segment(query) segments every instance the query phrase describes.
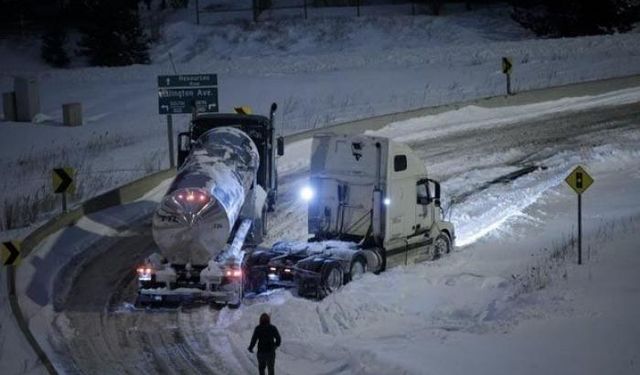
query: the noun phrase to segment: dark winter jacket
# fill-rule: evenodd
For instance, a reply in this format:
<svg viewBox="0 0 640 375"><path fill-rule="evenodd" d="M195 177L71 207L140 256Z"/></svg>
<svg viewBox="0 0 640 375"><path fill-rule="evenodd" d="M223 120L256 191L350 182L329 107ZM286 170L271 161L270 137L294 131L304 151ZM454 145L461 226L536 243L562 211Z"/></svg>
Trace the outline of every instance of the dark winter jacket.
<svg viewBox="0 0 640 375"><path fill-rule="evenodd" d="M274 325L268 324L261 324L256 327L252 336L250 344L249 349L252 350L258 340L258 353L263 353L274 352L281 342L281 338L277 329Z"/></svg>

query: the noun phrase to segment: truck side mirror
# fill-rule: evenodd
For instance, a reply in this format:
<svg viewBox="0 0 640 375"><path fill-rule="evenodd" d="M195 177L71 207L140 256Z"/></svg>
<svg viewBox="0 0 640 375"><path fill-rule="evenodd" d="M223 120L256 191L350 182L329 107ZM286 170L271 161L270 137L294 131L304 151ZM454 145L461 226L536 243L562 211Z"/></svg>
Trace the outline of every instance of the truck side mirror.
<svg viewBox="0 0 640 375"><path fill-rule="evenodd" d="M430 181L433 182L434 186L434 194L433 201L436 207L440 207L441 202L440 201L440 186L439 182L432 180Z"/></svg>
<svg viewBox="0 0 640 375"><path fill-rule="evenodd" d="M430 199L434 204L436 207L440 207L440 186L439 182L438 182L434 180L428 179L429 185L429 192L433 191L433 195L432 197L430 194ZM433 184L433 190L431 188L431 184Z"/></svg>
<svg viewBox="0 0 640 375"><path fill-rule="evenodd" d="M283 156L284 154L284 138L281 136L277 138L277 155L279 156Z"/></svg>

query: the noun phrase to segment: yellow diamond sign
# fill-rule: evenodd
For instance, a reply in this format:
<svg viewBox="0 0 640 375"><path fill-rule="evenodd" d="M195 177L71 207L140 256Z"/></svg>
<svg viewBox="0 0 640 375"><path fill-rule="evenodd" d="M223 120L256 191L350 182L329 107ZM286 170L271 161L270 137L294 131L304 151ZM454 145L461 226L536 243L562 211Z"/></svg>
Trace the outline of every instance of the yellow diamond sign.
<svg viewBox="0 0 640 375"><path fill-rule="evenodd" d="M594 181L592 177L580 166L578 166L566 177L565 181L576 193L581 194L585 191L591 186Z"/></svg>

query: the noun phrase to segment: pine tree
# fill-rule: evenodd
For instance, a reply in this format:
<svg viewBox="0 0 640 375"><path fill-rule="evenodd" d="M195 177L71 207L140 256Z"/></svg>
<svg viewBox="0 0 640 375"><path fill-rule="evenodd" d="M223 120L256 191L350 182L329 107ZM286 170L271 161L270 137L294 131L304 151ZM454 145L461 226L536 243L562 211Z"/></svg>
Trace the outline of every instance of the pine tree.
<svg viewBox="0 0 640 375"><path fill-rule="evenodd" d="M83 36L80 42L80 52L88 57L91 65L104 66L120 66L134 64L146 64L150 62L149 53L149 38L142 29L138 14L138 0L94 0L87 5L87 23L82 29Z"/></svg>
<svg viewBox="0 0 640 375"><path fill-rule="evenodd" d="M65 29L58 23L49 26L42 37L41 52L41 58L49 64L55 67L62 68L68 66L70 61L65 49L65 47L67 40L67 34Z"/></svg>

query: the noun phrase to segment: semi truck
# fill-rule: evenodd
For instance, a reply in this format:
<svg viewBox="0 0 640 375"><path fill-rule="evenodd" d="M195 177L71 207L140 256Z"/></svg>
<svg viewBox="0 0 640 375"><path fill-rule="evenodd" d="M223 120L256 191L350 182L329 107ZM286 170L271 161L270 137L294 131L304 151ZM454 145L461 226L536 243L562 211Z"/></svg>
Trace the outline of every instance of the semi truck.
<svg viewBox="0 0 640 375"><path fill-rule="evenodd" d="M238 307L246 293L256 294L275 287L292 287L301 297L322 298L368 272L379 273L390 267L431 260L450 252L455 242L454 225L444 219L440 201L440 183L428 177L424 164L408 146L383 137L364 135L317 134L313 137L308 185L301 190L301 198L308 202L308 241L280 241L269 247L260 247L270 209L274 209L277 201L276 155L284 154L283 140L274 136L273 123L274 103L269 117L250 115L204 115L195 120L190 131L179 136L179 170L152 220L152 233L160 252L149 256L138 270L138 304L173 301L202 300Z"/></svg>
<svg viewBox="0 0 640 375"><path fill-rule="evenodd" d="M440 200L440 183L428 177L424 164L407 145L395 142L387 138L368 135L354 135L318 134L312 140L309 183L301 191L301 197L308 201L308 232L312 237L306 241L293 242L281 241L267 250L259 249L249 254L246 264L250 275L258 281L265 280L266 287L279 286L295 286L299 295L321 298L368 272L379 273L390 267L435 259L450 252L455 243L455 233L453 224L445 220ZM250 285L261 285L254 282Z"/></svg>

